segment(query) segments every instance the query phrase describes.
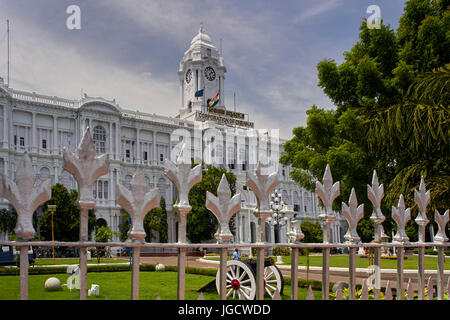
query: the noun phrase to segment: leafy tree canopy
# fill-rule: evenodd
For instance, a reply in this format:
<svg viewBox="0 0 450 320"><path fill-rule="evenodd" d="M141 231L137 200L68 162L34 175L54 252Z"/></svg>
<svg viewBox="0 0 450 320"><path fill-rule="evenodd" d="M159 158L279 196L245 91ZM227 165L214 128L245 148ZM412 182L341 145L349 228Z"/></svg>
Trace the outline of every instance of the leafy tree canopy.
<svg viewBox="0 0 450 320"><path fill-rule="evenodd" d="M419 187L420 177L424 176L426 184L432 195L432 204L429 208L429 217L431 221L435 209L442 210L448 208L450 199L449 136L449 67L445 65L450 62L450 13L448 0L410 0L406 4L396 32L388 25L381 24L381 29L369 29L365 23L361 24L358 42L348 51L343 53L345 60L339 65L332 59L319 62L317 66L319 85L336 106L336 110L324 110L314 105L308 112L307 126L293 129L294 137L283 145L285 152L280 159L283 164L292 165L291 177L305 187L313 192L315 180L322 180L326 164L330 164L334 180L341 181L341 195L335 202L334 209L340 210L342 200L347 203L352 186L355 188L359 203L365 203L365 220L357 226L365 241L374 230L368 218L373 208L367 197L367 184L371 183L373 169L377 170L380 183L384 183L386 196L383 202L383 211L387 219L384 225L388 235L393 227L390 211L392 205L397 206L398 197L402 192L408 205L413 208L412 221L417 213L417 209L414 203L413 190ZM411 222L407 229L412 240L417 238Z"/></svg>
<svg viewBox="0 0 450 320"><path fill-rule="evenodd" d="M52 240L51 219L51 214L48 210L47 205L56 205L56 211L53 216L54 239L58 241L69 241L67 242L79 241L80 213L80 209L76 203L78 196L78 192L75 190L67 190L64 185L57 183L52 188L52 198L43 205L43 215L40 222L41 234L44 240ZM88 217L88 231L90 235L94 229L96 220L93 211L90 210Z"/></svg>
<svg viewBox="0 0 450 320"><path fill-rule="evenodd" d="M216 217L205 207L206 199L206 190L217 196L217 189L223 174L225 174L233 196L236 191L236 176L232 173L223 168L220 168L208 165L205 171L203 169L202 181L194 186L190 191L189 196L190 205L192 206L192 210L187 216L187 229L186 234L191 242L196 243L213 239L215 233L218 227L218 223Z"/></svg>

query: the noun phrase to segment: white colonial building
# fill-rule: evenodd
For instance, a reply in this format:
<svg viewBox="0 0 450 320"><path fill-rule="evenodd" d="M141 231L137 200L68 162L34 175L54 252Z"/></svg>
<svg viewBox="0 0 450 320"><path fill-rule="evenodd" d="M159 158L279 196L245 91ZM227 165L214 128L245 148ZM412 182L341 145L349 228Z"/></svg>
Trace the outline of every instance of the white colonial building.
<svg viewBox="0 0 450 320"><path fill-rule="evenodd" d="M253 213L256 206L256 199L253 193L246 188L246 171L255 169L258 159L276 157L278 174L280 183L278 189L287 205L284 210L290 216L317 222L320 209L316 195L302 188L289 177L290 166L278 165L278 158L285 140L280 138L269 129L256 131L247 114L227 110L224 99L224 90L226 69L222 55L202 28L192 40L180 63L178 74L180 86L180 106L178 114L171 117L128 110L118 105L115 100L85 96L79 100L73 100L17 90L9 87L0 79L0 171L14 179L17 163L25 151L29 153L39 182L51 178L53 184L62 183L69 189L78 188L71 174L62 169L62 151L65 147L75 152L85 127L91 128L97 152L109 154L110 161L108 174L100 178L94 186L93 193L96 203L96 217L103 220L111 229L117 231L119 225L120 209L116 201L116 187L118 183L128 186L138 165L142 165L149 188L158 187L167 204L169 242L176 242L177 216L173 213L172 206L177 192L163 172L163 160L179 153L181 142L188 147L184 155L189 160L208 162L228 169L237 176L236 190L242 194L242 208L235 218L235 242L251 243L256 241L257 218ZM339 218L332 226L332 241L341 241L347 228L344 219ZM273 242L275 238L275 228L268 224L266 239ZM286 241L287 224L280 230L280 241ZM8 204L4 199L1 203L6 208ZM214 108L207 105L215 103Z"/></svg>

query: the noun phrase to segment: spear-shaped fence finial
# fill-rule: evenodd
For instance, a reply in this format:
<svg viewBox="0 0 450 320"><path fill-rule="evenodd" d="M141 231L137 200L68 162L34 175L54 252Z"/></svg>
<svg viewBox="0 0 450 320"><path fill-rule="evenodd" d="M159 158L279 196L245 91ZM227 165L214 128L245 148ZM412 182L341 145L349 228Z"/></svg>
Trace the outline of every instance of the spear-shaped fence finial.
<svg viewBox="0 0 450 320"><path fill-rule="evenodd" d="M419 209L419 213L414 221L419 225L419 229L418 238L419 242L425 242L425 236L426 230L425 228L429 221L426 214L426 208L430 201L430 191L426 191L424 179L422 175L419 190L414 190L414 199L417 204Z"/></svg>
<svg viewBox="0 0 450 320"><path fill-rule="evenodd" d="M271 209L270 209L268 200L272 191L275 189L278 184L278 176L276 172L265 174L265 171L267 171L267 166L265 166L260 162L258 162L257 167L254 174L247 171L246 175L247 185L248 188L253 191L257 199L258 211L257 210L259 231L258 234L258 242L265 242L265 221L272 213Z"/></svg>
<svg viewBox="0 0 450 320"><path fill-rule="evenodd" d="M396 242L407 242L409 241L409 237L407 235L405 231L406 224L410 219L410 208L405 208L404 198L402 194L401 194L399 198L399 200L397 208L396 209L393 205L392 208L392 217L397 224L397 232L393 240Z"/></svg>
<svg viewBox="0 0 450 320"><path fill-rule="evenodd" d="M359 221L363 218L364 214L364 204L358 205L357 200L356 193L354 188L352 188L350 197L349 198L349 206L342 201L342 213L343 217L347 220L349 227L347 232L344 236L345 240L351 243L359 242L360 238L357 232L357 225Z"/></svg>
<svg viewBox="0 0 450 320"><path fill-rule="evenodd" d="M164 159L164 173L175 186L178 192L178 198L176 203L174 206L178 211L180 215L179 232L179 242L186 243L186 221L187 215L190 211L192 209L189 203L189 197L188 199L189 192L194 185L202 181L202 169L200 164L192 168L190 163L179 162L175 163L168 159Z"/></svg>
<svg viewBox="0 0 450 320"><path fill-rule="evenodd" d="M325 206L325 210L319 215L319 219L324 221L323 233L324 232L323 242L327 244L330 240L331 235L330 232L330 226L332 222L336 219L336 215L332 209L332 204L336 197L340 196L340 183L338 182L333 183L333 180L329 164L327 164L324 174L323 179L323 184L316 180L316 193L320 198Z"/></svg>
<svg viewBox="0 0 450 320"><path fill-rule="evenodd" d="M219 222L219 229L217 237L218 237L219 241L223 243L230 242L232 238L232 234L229 228L229 222L231 218L234 214L240 210L241 206L241 194L239 193L235 194L232 198L230 187L225 174L223 174L219 185L217 191L217 197L212 194L211 192L207 191L206 196L206 208L212 212L215 215Z"/></svg>
<svg viewBox="0 0 450 320"><path fill-rule="evenodd" d="M4 174L0 174L0 196L9 200L11 204L17 212L17 220L14 232L20 240L29 240L33 238L35 231L33 227L32 218L34 211L43 203L47 201L51 198L51 180L49 179L43 182L39 186L35 186L36 176L29 156L26 151L23 158L17 165L15 181L13 181Z"/></svg>
<svg viewBox="0 0 450 320"><path fill-rule="evenodd" d="M372 186L367 185L367 191L368 197L371 202L373 206L373 210L372 214L370 218L374 223L375 227L375 235L374 237L376 242L381 242L382 238L385 234L383 229L382 222L386 219L381 210L381 202L384 196L384 184L379 185L377 174L374 169L372 179Z"/></svg>
<svg viewBox="0 0 450 320"><path fill-rule="evenodd" d="M133 240L140 241L144 241L146 234L143 224L145 216L148 212L159 205L160 195L160 189L155 188L147 192L147 184L141 167L138 167L131 181L129 190L120 184L117 184L117 203L127 211L131 218L132 226L128 236Z"/></svg>
<svg viewBox="0 0 450 320"><path fill-rule="evenodd" d="M434 217L435 221L438 225L439 229L437 233L434 237L434 241L436 242L440 242L441 243L446 242L449 240L445 232L445 227L449 220L449 210L447 209L443 215L439 214L438 210L435 210L435 215Z"/></svg>

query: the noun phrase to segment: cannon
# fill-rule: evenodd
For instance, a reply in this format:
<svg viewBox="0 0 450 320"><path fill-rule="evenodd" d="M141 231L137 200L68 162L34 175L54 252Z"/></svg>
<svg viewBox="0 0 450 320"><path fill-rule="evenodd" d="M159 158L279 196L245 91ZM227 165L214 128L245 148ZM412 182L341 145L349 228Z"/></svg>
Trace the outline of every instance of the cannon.
<svg viewBox="0 0 450 320"><path fill-rule="evenodd" d="M256 260L252 259L248 259L246 260L231 260L227 261L226 270L226 298L251 300L255 299L256 291ZM273 258L266 258L264 261L264 287L265 291L272 299L277 288L281 296L283 292L284 283L283 282L283 277L278 267L274 263ZM217 292L220 292L220 269L219 269L216 276L216 286Z"/></svg>

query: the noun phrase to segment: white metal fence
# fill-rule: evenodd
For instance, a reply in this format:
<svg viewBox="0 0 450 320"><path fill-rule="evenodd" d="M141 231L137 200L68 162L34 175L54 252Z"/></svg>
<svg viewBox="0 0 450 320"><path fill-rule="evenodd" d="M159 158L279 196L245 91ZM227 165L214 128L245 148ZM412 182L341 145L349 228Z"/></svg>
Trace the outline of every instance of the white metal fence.
<svg viewBox="0 0 450 320"><path fill-rule="evenodd" d="M384 196L384 188L379 184L375 171L371 185L367 185L368 196L374 208L371 218L375 225L375 239L373 243L361 243L356 227L363 216L363 206L357 204L356 191L352 190L348 203L342 203L342 213L349 225L344 243L330 243L330 225L336 218L336 214L332 209L332 203L339 194L339 182L333 183L330 168L326 168L322 183L316 182L316 192L321 199L325 207L320 217L323 230L323 243L301 243L303 236L299 221L292 223L288 235L289 243L274 244L265 242L265 227L267 219L272 213L266 200L278 184L276 173L267 173L259 163L255 172L247 172L247 185L254 193L258 200L258 234L257 243L231 243L232 236L228 225L231 218L240 208L241 201L240 194L232 195L227 181L224 175L217 191L217 197L208 192L206 206L218 219L219 227L216 244L188 244L186 240L186 218L191 210L188 197L189 190L202 179L201 165L191 168L192 164L165 160L165 173L177 188L178 200L174 207L179 213L179 243L145 243L144 217L153 208L159 205L160 194L157 188L148 191L141 168L134 174L129 191L121 185L117 186L118 204L130 214L132 223L128 242L111 242L103 243L87 241L87 222L88 210L96 207L92 197L92 185L100 177L108 172L108 155L97 156L89 129L87 128L76 154L64 149L64 169L71 173L77 181L79 189L80 223L80 242L30 241L35 233L32 224L32 216L37 207L51 198L50 179L35 187L35 174L27 152L17 167L15 182L0 173L0 196L9 200L17 212L17 223L15 232L20 241L0 241L0 246L20 246L20 299L28 299L28 246L63 247L78 247L80 256L80 285L79 298L85 301L87 292L87 247L132 247L132 270L131 299L139 299L139 267L142 248L170 248L178 250L178 275L177 298L183 300L185 296L186 253L189 248L220 249L220 263L217 276L218 290L221 299L225 299L236 292L239 299L253 297L247 290L253 290L255 299L262 300L270 285L266 278L267 274L264 257L265 248L291 248L291 299L298 300L298 264L300 248L318 248L322 250L322 300L330 299L330 251L334 248L348 248L349 254L348 280L349 284L348 299L356 299L356 261L357 249L361 247L372 248L374 270L380 271L382 248L395 248L397 255L396 286L396 298L403 300L406 288L406 299L413 299L414 294L411 282L405 287L404 257L406 248L418 248L417 284L417 298L421 300L432 296L433 281L425 278L425 247L437 248L437 270L436 275L437 299L442 300L449 294L449 272L444 270L445 248L450 247L445 231L449 218L449 209L442 215L435 211L435 221L440 227L432 242L425 242L425 227L429 222L426 215L426 208L430 201L430 192L426 190L423 178L419 190L415 190L415 200L420 211L415 221L419 226L419 242L410 243L405 231L406 224L410 219L410 209L405 207L403 196L399 198L398 206L392 208L392 216L397 225L397 232L392 242L382 242L385 237L382 225L384 218L381 208L381 202ZM239 286L251 281L243 279L246 268L230 270L227 260L229 249L255 247L257 252L253 288L247 289L251 285ZM393 299L389 282L383 290L379 284L382 272L375 272L375 284L372 289L373 299L380 299L383 292L385 299ZM360 299L368 299L368 283L364 280ZM335 293L335 299L343 299L342 289ZM279 289L270 294L273 299L279 299ZM308 299L314 299L309 287Z"/></svg>

